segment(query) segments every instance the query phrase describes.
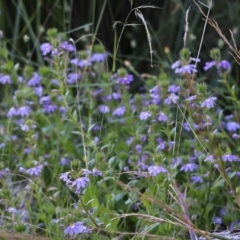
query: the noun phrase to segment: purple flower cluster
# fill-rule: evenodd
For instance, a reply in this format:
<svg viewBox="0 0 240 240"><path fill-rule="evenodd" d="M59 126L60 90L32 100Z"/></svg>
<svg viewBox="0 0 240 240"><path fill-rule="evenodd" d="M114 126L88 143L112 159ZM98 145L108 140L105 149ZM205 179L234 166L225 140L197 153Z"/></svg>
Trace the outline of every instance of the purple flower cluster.
<svg viewBox="0 0 240 240"><path fill-rule="evenodd" d="M28 106L23 106L18 108L12 107L10 108L7 114L7 117L11 117L10 118L15 116L20 117L27 117L29 116L31 112L31 108Z"/></svg>
<svg viewBox="0 0 240 240"><path fill-rule="evenodd" d="M223 60L219 62L214 61L208 62L205 63L205 65L204 70L207 71L211 68L215 66L219 69L220 72L226 72L230 70L231 69L231 65L227 60Z"/></svg>
<svg viewBox="0 0 240 240"><path fill-rule="evenodd" d="M38 165L37 165L31 168L27 169L25 169L22 167L19 168L20 172L22 172L28 174L32 176L40 176L41 172L42 172L43 166L42 164Z"/></svg>

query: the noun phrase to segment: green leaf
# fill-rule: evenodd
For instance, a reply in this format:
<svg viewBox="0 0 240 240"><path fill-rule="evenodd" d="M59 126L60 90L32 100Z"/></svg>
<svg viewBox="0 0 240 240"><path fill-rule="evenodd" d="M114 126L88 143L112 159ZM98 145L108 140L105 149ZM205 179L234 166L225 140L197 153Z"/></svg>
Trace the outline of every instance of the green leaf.
<svg viewBox="0 0 240 240"><path fill-rule="evenodd" d="M95 234L91 237L93 237L93 240L110 240L110 238L106 236L104 236L97 234Z"/></svg>

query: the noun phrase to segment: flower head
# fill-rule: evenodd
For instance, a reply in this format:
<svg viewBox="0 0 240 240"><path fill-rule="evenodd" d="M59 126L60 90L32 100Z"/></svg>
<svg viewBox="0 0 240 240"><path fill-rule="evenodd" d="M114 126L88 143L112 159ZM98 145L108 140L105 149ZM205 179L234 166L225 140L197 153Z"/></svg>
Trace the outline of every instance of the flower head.
<svg viewBox="0 0 240 240"><path fill-rule="evenodd" d="M46 54L50 53L53 48L54 47L50 44L48 43L44 43L40 45L40 51L41 51L43 56L48 55Z"/></svg>
<svg viewBox="0 0 240 240"><path fill-rule="evenodd" d="M164 102L166 105L170 105L172 103L176 104L179 98L175 93L171 93L164 101Z"/></svg>
<svg viewBox="0 0 240 240"><path fill-rule="evenodd" d="M203 180L200 176L194 175L192 176L191 177L191 181L195 183L203 183Z"/></svg>
<svg viewBox="0 0 240 240"><path fill-rule="evenodd" d="M198 169L198 165L197 165L194 163L190 163L183 165L180 169L180 171L188 172L188 171L192 172L197 169Z"/></svg>
<svg viewBox="0 0 240 240"><path fill-rule="evenodd" d="M215 100L218 98L214 97L210 97L206 99L201 103L201 106L202 108L205 107L208 109L212 108L213 106L214 108Z"/></svg>
<svg viewBox="0 0 240 240"><path fill-rule="evenodd" d="M69 84L74 84L79 80L81 76L77 73L70 73L69 75L68 73L67 82Z"/></svg>
<svg viewBox="0 0 240 240"><path fill-rule="evenodd" d="M217 65L220 70L224 72L230 70L231 66L231 65L228 61L224 60L221 61L217 64L219 65Z"/></svg>
<svg viewBox="0 0 240 240"><path fill-rule="evenodd" d="M118 76L116 79L116 84L127 85L129 85L133 80L133 75L129 74L124 75L126 76Z"/></svg>
<svg viewBox="0 0 240 240"><path fill-rule="evenodd" d="M28 106L24 106L20 107L17 111L17 116L18 116L25 117L23 116L28 117L29 116L31 112L31 108Z"/></svg>
<svg viewBox="0 0 240 240"><path fill-rule="evenodd" d="M159 88L160 87L157 86L153 87L153 88L149 90L151 98L158 99L159 97Z"/></svg>
<svg viewBox="0 0 240 240"><path fill-rule="evenodd" d="M178 93L180 89L180 86L173 84L174 85L170 85L168 88L168 92L171 93Z"/></svg>
<svg viewBox="0 0 240 240"><path fill-rule="evenodd" d="M80 177L73 181L71 187L75 187L74 186L76 187L76 192L79 192L77 193L81 192L82 189L86 188L89 182L89 179L86 177Z"/></svg>
<svg viewBox="0 0 240 240"><path fill-rule="evenodd" d="M100 105L99 107L99 111L103 114L105 114L109 112L110 110L110 108L108 106L104 105Z"/></svg>
<svg viewBox="0 0 240 240"><path fill-rule="evenodd" d="M195 73L197 72L196 67L196 65L194 64L187 64L183 65L183 62L179 60L177 61L176 62L172 64L171 68L174 69L175 69L175 73L178 74L186 74L186 73L190 74ZM191 61L200 62L200 59L194 58L190 58Z"/></svg>
<svg viewBox="0 0 240 240"><path fill-rule="evenodd" d="M141 112L139 117L141 121L142 120L147 120L150 116L151 118L152 113L148 111L149 112Z"/></svg>
<svg viewBox="0 0 240 240"><path fill-rule="evenodd" d="M204 68L205 71L207 71L211 68L216 65L216 61L212 61L210 62L206 62Z"/></svg>
<svg viewBox="0 0 240 240"><path fill-rule="evenodd" d="M91 229L87 227L81 222L79 221L80 222L76 222L65 228L64 233L66 235L72 236L76 235L80 233L90 233L91 231Z"/></svg>
<svg viewBox="0 0 240 240"><path fill-rule="evenodd" d="M25 169L25 173L27 173L32 176L39 176L41 174L43 167L43 165L37 165L37 166L30 168L26 170Z"/></svg>
<svg viewBox="0 0 240 240"><path fill-rule="evenodd" d="M1 74L0 77L0 83L5 84L3 85L7 84L11 84L12 83L11 79L9 75L5 75Z"/></svg>
<svg viewBox="0 0 240 240"><path fill-rule="evenodd" d="M113 111L112 115L115 116L119 116L119 117L124 115L125 114L126 108L125 106L121 106L117 108Z"/></svg>
<svg viewBox="0 0 240 240"><path fill-rule="evenodd" d="M168 171L164 168L160 166L154 165L156 166L152 166L148 167L148 172L151 176L155 176L161 173L167 173Z"/></svg>
<svg viewBox="0 0 240 240"><path fill-rule="evenodd" d="M64 42L59 44L59 48L60 48L66 51L72 52L76 51L76 50L75 46L71 44L66 41Z"/></svg>
<svg viewBox="0 0 240 240"><path fill-rule="evenodd" d="M240 129L240 124L236 122L232 121L229 121L231 122L226 123L226 127L228 131L233 132L238 131L236 130Z"/></svg>
<svg viewBox="0 0 240 240"><path fill-rule="evenodd" d="M35 73L34 71L33 76L30 80L29 78L27 85L31 87L36 87L41 84L41 79L40 75L36 72Z"/></svg>
<svg viewBox="0 0 240 240"><path fill-rule="evenodd" d="M160 112L158 116L158 121L161 122L166 122L167 120L167 116L162 112Z"/></svg>
<svg viewBox="0 0 240 240"><path fill-rule="evenodd" d="M107 54L105 53L93 53L92 58L91 56L91 61L94 62L104 62L107 58Z"/></svg>
<svg viewBox="0 0 240 240"><path fill-rule="evenodd" d="M45 104L44 106L43 104L44 113L47 114L51 114L55 112L58 108L56 105L50 104Z"/></svg>
<svg viewBox="0 0 240 240"><path fill-rule="evenodd" d="M59 178L63 180L64 182L68 182L70 179L69 174L71 173L69 172L64 172L66 173L61 173Z"/></svg>
<svg viewBox="0 0 240 240"><path fill-rule="evenodd" d="M239 161L239 158L237 156L230 154L226 154L222 155L222 157L223 161L228 162Z"/></svg>

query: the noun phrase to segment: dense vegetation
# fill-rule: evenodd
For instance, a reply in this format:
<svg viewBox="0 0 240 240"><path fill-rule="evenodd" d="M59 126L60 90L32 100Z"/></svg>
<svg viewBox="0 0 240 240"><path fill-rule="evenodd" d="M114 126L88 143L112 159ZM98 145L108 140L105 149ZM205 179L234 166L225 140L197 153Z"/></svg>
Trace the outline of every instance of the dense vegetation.
<svg viewBox="0 0 240 240"><path fill-rule="evenodd" d="M232 229L238 224L240 199L239 177L240 105L237 74L239 55L236 44L238 37L237 20L238 6L230 1L216 6L210 1L204 5L190 1L183 4L177 1L165 1L151 5L140 5L143 1L125 1L124 9L118 1L116 9L111 1L91 1L87 4L73 1L41 2L28 4L19 0L18 5L14 2L0 2L5 9L0 17L10 26L1 32L0 53L1 70L0 75L1 110L0 133L1 235L7 239L25 234L23 238L33 236L51 239L197 239L199 235L206 236L215 228ZM16 10L15 17L7 22L6 13ZM232 38L224 38L227 28L232 29ZM76 17L76 11L79 7L86 18ZM226 21L230 11L234 14ZM211 18L217 20L219 28ZM158 17L160 25L156 24Z"/></svg>

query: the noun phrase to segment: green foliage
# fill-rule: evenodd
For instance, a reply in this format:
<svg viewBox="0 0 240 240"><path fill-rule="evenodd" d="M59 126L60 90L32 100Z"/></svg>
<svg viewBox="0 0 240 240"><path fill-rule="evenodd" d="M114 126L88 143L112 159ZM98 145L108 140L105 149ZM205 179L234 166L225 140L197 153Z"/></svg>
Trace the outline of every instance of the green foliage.
<svg viewBox="0 0 240 240"><path fill-rule="evenodd" d="M93 23L73 27L80 20L73 17L80 1L38 1L28 5L21 0L18 5L13 1L6 7L14 6L17 19L10 19L8 25L15 28L12 35L5 28L6 36L0 43L1 122L0 127L0 169L2 228L11 232L31 234L39 232L52 239L140 239L161 238L187 239L195 233L203 234L210 230L215 217L220 217L227 225L234 224L239 217L231 213L237 212L240 206L238 173L239 153L239 105L237 84L233 84L230 62L225 60L225 47L219 46L210 51L211 70L218 78L219 86L213 89L208 81L209 73L197 72L202 67L196 57L200 44L193 41L194 35L199 39L203 31L199 28L200 14L194 9L190 11L186 45L182 49L185 20L184 14L188 2L164 1L160 3L164 11L152 5L139 5L138 1L129 0L127 15L119 4L113 5L111 1L89 1L81 5L78 15L85 17L86 22ZM206 57L212 41L206 41L200 56ZM43 13L39 9L44 6L52 17L43 23ZM124 15L125 22L114 22L115 32L111 34L111 23ZM221 110L221 97L231 102L226 108ZM114 34L115 40L114 46L103 40L107 35L112 41ZM140 26L133 24L136 16L140 19L145 35ZM141 86L138 90L132 86L138 81ZM107 23L106 31L102 29L102 21ZM212 36L212 32L206 32L205 38ZM106 10L109 15L111 21L106 21ZM233 3L228 3L230 10ZM216 14L213 7L212 16ZM97 35L102 31L104 36ZM226 214L220 213L223 208ZM150 68L152 62L155 68ZM218 44L214 38L214 45Z"/></svg>

